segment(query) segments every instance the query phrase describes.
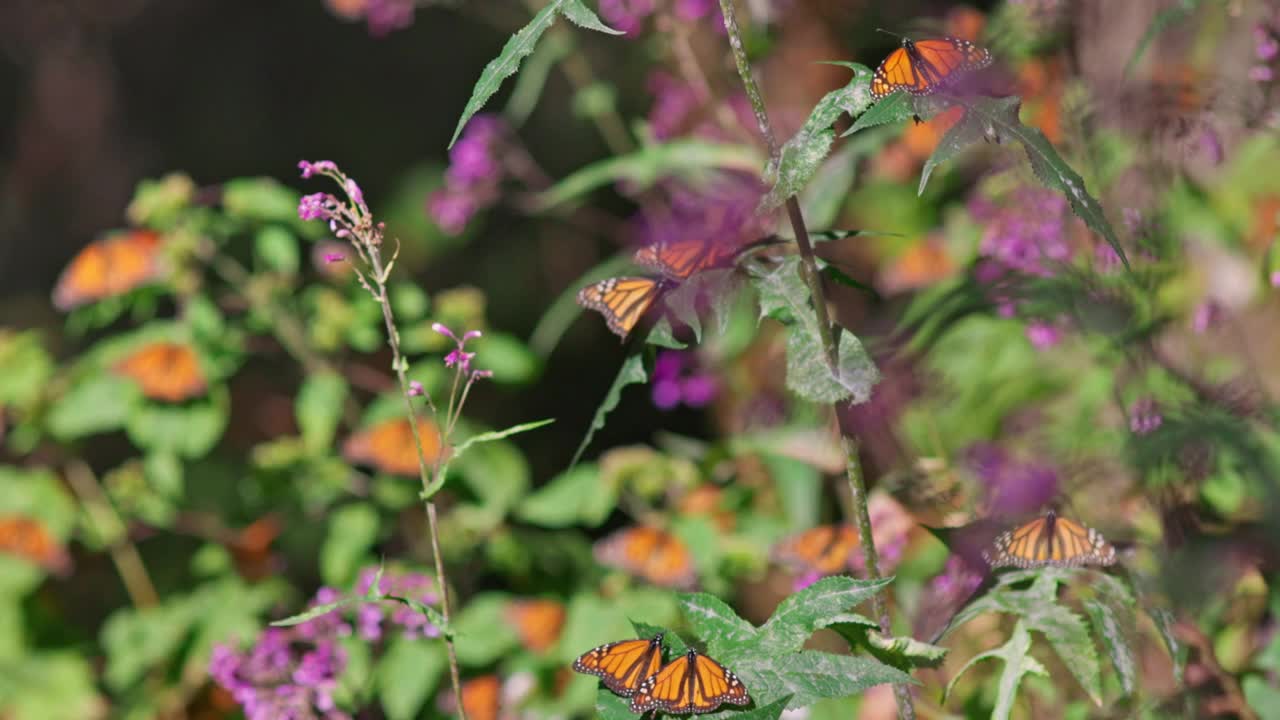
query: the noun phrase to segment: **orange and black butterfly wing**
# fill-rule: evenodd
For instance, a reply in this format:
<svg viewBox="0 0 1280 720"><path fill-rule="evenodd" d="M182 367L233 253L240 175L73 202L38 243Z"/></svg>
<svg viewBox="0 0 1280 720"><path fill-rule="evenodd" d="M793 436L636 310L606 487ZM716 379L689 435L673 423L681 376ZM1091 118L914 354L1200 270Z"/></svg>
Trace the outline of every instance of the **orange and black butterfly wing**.
<svg viewBox="0 0 1280 720"><path fill-rule="evenodd" d="M1101 534L1094 529L1068 519L1059 517L1055 523L1055 551L1052 558L1054 564L1077 566L1093 564L1105 566L1110 566L1116 562L1116 554L1113 546L1105 540Z"/></svg>
<svg viewBox="0 0 1280 720"><path fill-rule="evenodd" d="M632 713L643 713L656 708L671 713L689 713L687 697L691 695L689 684L691 667L690 658L687 654L676 659L645 679L631 698L630 709Z"/></svg>
<svg viewBox="0 0 1280 720"><path fill-rule="evenodd" d="M599 646L580 656L573 664L573 669L577 672L597 676L609 690L623 697L632 697L639 689L644 681L658 672L661 662L663 634L659 634L648 640L642 639L618 641Z"/></svg>
<svg viewBox="0 0 1280 720"><path fill-rule="evenodd" d="M879 99L899 90L905 90L915 95L927 95L933 93L964 73L985 67L991 63L992 57L989 51L966 40L947 37L917 41L903 40L903 47L896 50L887 57L876 70L872 82L872 93L874 98Z"/></svg>
<svg viewBox="0 0 1280 720"><path fill-rule="evenodd" d="M508 610L508 618L514 625L524 647L535 652L544 652L553 646L559 638L566 616L565 608L563 604L553 600L526 600L512 603Z"/></svg>
<svg viewBox="0 0 1280 720"><path fill-rule="evenodd" d="M647 679L632 698L630 708L632 712L641 713L656 709L675 714L698 714L712 712L725 702L737 705L749 704L751 699L743 683L734 674L712 659L693 650L669 664Z"/></svg>
<svg viewBox="0 0 1280 720"><path fill-rule="evenodd" d="M697 653L694 662L694 674L693 691L691 699L691 708L694 713L711 712L724 703L739 705L748 705L751 699L744 685L736 675L711 658Z"/></svg>
<svg viewBox="0 0 1280 720"><path fill-rule="evenodd" d="M476 720L498 720L501 710L501 679L496 675L485 675L464 682L461 687L462 707L467 717Z"/></svg>
<svg viewBox="0 0 1280 720"><path fill-rule="evenodd" d="M144 346L122 359L115 367L116 371L138 383L146 397L166 402L181 402L203 394L208 386L196 353L188 346L169 342L157 342Z"/></svg>
<svg viewBox="0 0 1280 720"><path fill-rule="evenodd" d="M654 549L645 561L642 576L656 585L680 589L689 589L697 584L696 570L691 553L685 543L676 536L660 531L654 531L659 533Z"/></svg>
<svg viewBox="0 0 1280 720"><path fill-rule="evenodd" d="M633 260L638 264L661 273L668 278L675 280L685 280L700 272L723 265L737 253L716 240L695 240L678 241L667 243L656 243L640 248L633 256Z"/></svg>
<svg viewBox="0 0 1280 720"><path fill-rule="evenodd" d="M159 252L161 237L152 231L137 230L96 240L74 257L60 276L53 293L53 303L59 310L67 311L82 305L126 292L153 280L160 273Z"/></svg>
<svg viewBox="0 0 1280 720"><path fill-rule="evenodd" d="M897 48L887 56L875 70L872 81L872 94L875 99L880 99L899 90L905 89L911 90L917 87L918 77L912 63L912 58L905 48Z"/></svg>
<svg viewBox="0 0 1280 720"><path fill-rule="evenodd" d="M1032 568L1049 566L1070 567L1093 564L1106 566L1116 563L1115 549L1095 530L1051 513L1000 535L995 539L993 551L983 553L992 568L1010 566L1022 568Z"/></svg>
<svg viewBox="0 0 1280 720"><path fill-rule="evenodd" d="M604 280L585 287L577 294L577 302L582 306L600 313L605 319L610 330L625 340L657 298L663 287L661 282L653 278L643 277L617 277Z"/></svg>
<svg viewBox="0 0 1280 720"><path fill-rule="evenodd" d="M780 562L791 567L823 574L832 574L847 568L850 555L858 545L858 538L850 525L823 525L799 533L785 539L775 548L774 557Z"/></svg>

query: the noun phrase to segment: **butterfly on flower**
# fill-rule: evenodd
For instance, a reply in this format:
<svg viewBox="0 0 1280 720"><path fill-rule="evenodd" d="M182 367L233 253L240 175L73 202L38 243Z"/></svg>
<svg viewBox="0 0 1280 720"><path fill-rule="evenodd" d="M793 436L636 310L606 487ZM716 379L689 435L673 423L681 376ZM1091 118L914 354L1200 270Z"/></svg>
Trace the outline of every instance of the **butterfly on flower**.
<svg viewBox="0 0 1280 720"><path fill-rule="evenodd" d="M67 571L70 562L67 552L48 528L38 520L24 515L0 515L0 552L16 555L55 572Z"/></svg>
<svg viewBox="0 0 1280 720"><path fill-rule="evenodd" d="M916 41L902 37L902 46L889 54L875 70L871 86L872 98L879 100L893 93L904 90L916 96L930 95L967 73L990 65L993 57L989 51L966 40L950 37Z"/></svg>
<svg viewBox="0 0 1280 720"><path fill-rule="evenodd" d="M163 240L159 234L148 230L130 230L105 236L93 242L78 253L65 268L53 291L53 305L64 312L86 304L122 294L153 282L163 275L164 270L161 255Z"/></svg>
<svg viewBox="0 0 1280 720"><path fill-rule="evenodd" d="M404 418L395 418L379 422L358 431L348 437L343 446L343 456L350 462L368 465L388 474L413 477L419 475L419 464L417 448L408 420ZM423 417L417 421L417 434L421 442L425 460L429 465L435 462L441 450L441 439L437 425Z"/></svg>
<svg viewBox="0 0 1280 720"><path fill-rule="evenodd" d="M655 709L674 714L698 714L712 712L725 703L736 705L747 705L752 701L745 686L736 675L714 660L690 648L686 654L663 667L644 681L631 698L630 709L632 713L642 713Z"/></svg>
<svg viewBox="0 0 1280 720"><path fill-rule="evenodd" d="M525 648L534 652L544 652L551 648L558 640L566 618L565 606L558 601L546 599L526 599L511 602L506 609L507 620L514 626L522 644Z"/></svg>
<svg viewBox="0 0 1280 720"><path fill-rule="evenodd" d="M147 398L169 403L178 403L206 394L207 380L198 356L192 348L185 344L167 341L158 341L145 344L130 353L114 365L113 372L137 383Z"/></svg>
<svg viewBox="0 0 1280 720"><path fill-rule="evenodd" d="M777 562L801 572L828 575L848 571L854 551L860 546L857 534L851 525L820 525L787 537L774 547L772 555Z"/></svg>
<svg viewBox="0 0 1280 720"><path fill-rule="evenodd" d="M663 633L659 633L650 639L635 639L612 642L597 647L581 655L573 664L573 670L580 673L597 676L609 690L623 697L631 697L639 690L643 682L658 671L662 663Z"/></svg>
<svg viewBox="0 0 1280 720"><path fill-rule="evenodd" d="M1056 567L1078 567L1088 565L1111 566L1117 561L1116 550L1098 531L1071 520L1058 516L1051 510L1044 516L1001 534L995 538L992 549L983 552L983 557L993 569L1008 566L1021 568Z"/></svg>
<svg viewBox="0 0 1280 720"><path fill-rule="evenodd" d="M691 553L685 543L675 536L658 528L646 526L638 526L621 530L597 542L593 549L597 561L604 565L618 568L660 586L681 589L691 589L698 581Z"/></svg>

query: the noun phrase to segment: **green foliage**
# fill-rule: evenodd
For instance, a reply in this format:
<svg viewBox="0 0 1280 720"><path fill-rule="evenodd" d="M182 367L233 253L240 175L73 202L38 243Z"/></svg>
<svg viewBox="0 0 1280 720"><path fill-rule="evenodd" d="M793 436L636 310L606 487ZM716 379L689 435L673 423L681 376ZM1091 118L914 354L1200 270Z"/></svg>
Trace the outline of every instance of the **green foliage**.
<svg viewBox="0 0 1280 720"><path fill-rule="evenodd" d="M484 68L463 111L450 142L451 147L470 118L495 94L505 79L518 71L523 60L534 52L539 39L554 22L558 14L562 14L573 23L585 28L611 34L622 34L604 25L595 14L580 0L550 0L527 25L513 35L504 46L499 55Z"/></svg>
<svg viewBox="0 0 1280 720"><path fill-rule="evenodd" d="M595 412L592 422L570 463L571 467L575 465L589 444L596 431L604 427L607 415L616 408L621 399L621 392L627 385L645 383L649 378L642 353L636 352L626 358L605 397Z"/></svg>
<svg viewBox="0 0 1280 720"><path fill-rule="evenodd" d="M997 698L990 717L999 720L1007 720L1011 715L1019 686L1023 677L1029 675L1048 676L1048 671L1036 660L1030 656L1031 638L1021 619L1016 625L1010 638L1002 647L979 654L970 659L952 679L948 684L945 695L949 695L955 683L964 672L980 660L992 658L1002 660L1004 667L997 686Z"/></svg>

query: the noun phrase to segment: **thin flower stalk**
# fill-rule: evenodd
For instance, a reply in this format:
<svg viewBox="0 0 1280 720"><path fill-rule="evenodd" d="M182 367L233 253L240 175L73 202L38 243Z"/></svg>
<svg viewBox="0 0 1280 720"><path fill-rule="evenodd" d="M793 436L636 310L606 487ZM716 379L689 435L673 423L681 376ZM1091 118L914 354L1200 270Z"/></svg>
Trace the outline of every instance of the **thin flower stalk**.
<svg viewBox="0 0 1280 720"><path fill-rule="evenodd" d="M829 366L834 373L838 363L838 348L830 319L814 253L797 198L791 195L786 202L787 214L797 242L804 279L810 290L822 342ZM858 441L841 427L842 444L847 460L846 473L851 495L855 525L858 529L867 576L873 580L880 578L879 564L873 536L866 487L861 466ZM764 101L753 75L737 21L734 0L719 0L725 26L737 70L773 163L778 163L780 155L779 147L771 126ZM900 719L914 720L915 713L909 687L895 684L894 689ZM889 636L891 629L886 600L887 590L872 596L873 609L882 633Z"/></svg>
<svg viewBox="0 0 1280 720"><path fill-rule="evenodd" d="M335 237L349 241L365 265L363 270L353 264L352 268L361 284L380 306L393 358L393 365L405 403L407 417L411 427L417 427L418 417L412 398L422 388L412 386L407 376L408 362L402 351L386 283L395 262L398 249L387 262L382 257L384 225L375 221L356 182L344 174L331 161L303 162L298 164L304 178L321 175L331 178L343 188L346 202L326 193L317 193L303 197L299 207L299 215L303 220L318 219L327 220ZM451 607L440 546L437 508L430 495L443 484L443 459L447 451L440 453L435 463L429 468L419 432L413 432L427 516L442 616L447 626L451 617ZM449 633L444 634L449 661L451 682L455 696L461 697L460 674L455 645ZM459 702L456 713L460 720L466 720L465 710ZM442 447L448 448L448 435L446 431L441 437ZM450 416L461 410L460 406L455 410L451 396Z"/></svg>

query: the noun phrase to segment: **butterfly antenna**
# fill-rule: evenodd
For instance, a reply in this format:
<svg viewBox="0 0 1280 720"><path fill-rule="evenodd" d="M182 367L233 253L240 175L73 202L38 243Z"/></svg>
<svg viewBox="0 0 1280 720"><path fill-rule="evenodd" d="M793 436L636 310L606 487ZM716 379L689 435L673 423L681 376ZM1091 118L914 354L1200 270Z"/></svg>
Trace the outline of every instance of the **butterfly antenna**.
<svg viewBox="0 0 1280 720"><path fill-rule="evenodd" d="M878 27L874 30L886 34L904 41L910 40L905 36Z"/></svg>

